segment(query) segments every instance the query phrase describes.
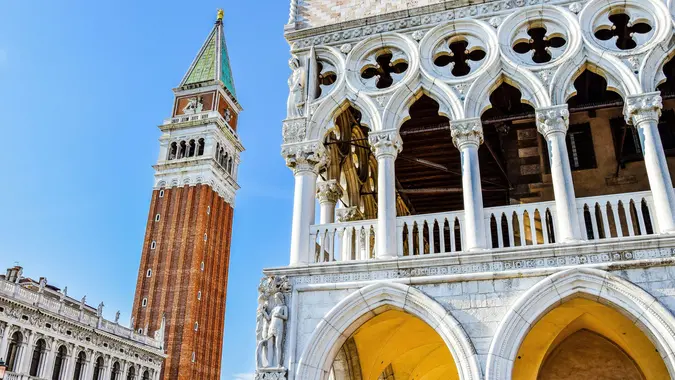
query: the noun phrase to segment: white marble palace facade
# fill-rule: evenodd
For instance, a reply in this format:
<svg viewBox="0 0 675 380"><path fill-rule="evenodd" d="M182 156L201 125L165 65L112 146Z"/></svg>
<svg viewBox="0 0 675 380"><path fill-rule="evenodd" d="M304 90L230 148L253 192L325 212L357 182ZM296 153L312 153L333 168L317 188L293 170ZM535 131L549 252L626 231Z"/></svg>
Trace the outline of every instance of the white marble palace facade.
<svg viewBox="0 0 675 380"><path fill-rule="evenodd" d="M266 269L260 288L257 337L257 379L333 380L470 379L675 378L675 197L671 176L673 97L671 87L675 4L669 0L498 0L481 2L429 0L293 0L285 35L292 49L288 118L284 121L282 154L295 177L290 266Z"/></svg>
<svg viewBox="0 0 675 380"><path fill-rule="evenodd" d="M103 303L96 308L86 305L86 298L75 300L67 295L67 288L62 290L48 284L44 277L37 281L22 277L22 268L9 268L6 275L0 277L0 358L8 367L4 380L158 380L164 358L163 339L162 333L150 338L141 331L134 331L119 324L119 312L114 322L102 318Z"/></svg>

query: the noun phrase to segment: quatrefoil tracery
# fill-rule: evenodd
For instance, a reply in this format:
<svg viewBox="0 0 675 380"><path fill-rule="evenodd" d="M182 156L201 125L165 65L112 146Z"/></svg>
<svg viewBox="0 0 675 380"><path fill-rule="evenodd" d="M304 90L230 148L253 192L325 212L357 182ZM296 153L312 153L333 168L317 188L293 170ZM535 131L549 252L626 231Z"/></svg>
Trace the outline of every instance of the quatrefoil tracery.
<svg viewBox="0 0 675 380"><path fill-rule="evenodd" d="M380 89L384 89L390 87L404 76L409 66L407 57L403 52L396 49L385 49L376 52L370 55L365 64L361 70L361 77L369 87Z"/></svg>
<svg viewBox="0 0 675 380"><path fill-rule="evenodd" d="M537 26L528 29L527 34L531 38L527 39L517 39L513 46L513 50L520 54L524 54L531 53L531 58L534 63L546 63L559 56L565 49L566 40L561 34L555 33L548 33L546 28L542 26Z"/></svg>
<svg viewBox="0 0 675 380"><path fill-rule="evenodd" d="M337 69L330 62L322 60L317 61L317 81L318 85L316 98L319 98L323 95L328 93L332 89L334 85L337 80Z"/></svg>
<svg viewBox="0 0 675 380"><path fill-rule="evenodd" d="M643 19L637 18L633 23L630 15L625 12L611 14L607 17L612 25L602 25L598 27L594 33L595 37L602 41L608 41L613 40L616 47L622 50L630 50L645 42L649 39L649 33L653 28Z"/></svg>
<svg viewBox="0 0 675 380"><path fill-rule="evenodd" d="M434 64L439 67L444 67L449 66L452 76L459 77L467 75L480 66L483 60L487 55L484 48L476 44L476 41L470 41L474 44L470 44L469 39L462 37L456 37L449 40L439 48L438 48L434 57Z"/></svg>

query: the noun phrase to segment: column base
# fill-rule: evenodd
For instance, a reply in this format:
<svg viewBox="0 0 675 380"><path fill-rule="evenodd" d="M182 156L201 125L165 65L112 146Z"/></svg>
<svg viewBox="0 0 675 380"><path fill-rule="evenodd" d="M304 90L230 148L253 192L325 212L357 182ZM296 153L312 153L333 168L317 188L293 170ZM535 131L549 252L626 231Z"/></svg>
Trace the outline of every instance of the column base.
<svg viewBox="0 0 675 380"><path fill-rule="evenodd" d="M256 370L255 376L255 380L286 380L287 378L286 374L288 369L281 367L279 368L261 368Z"/></svg>

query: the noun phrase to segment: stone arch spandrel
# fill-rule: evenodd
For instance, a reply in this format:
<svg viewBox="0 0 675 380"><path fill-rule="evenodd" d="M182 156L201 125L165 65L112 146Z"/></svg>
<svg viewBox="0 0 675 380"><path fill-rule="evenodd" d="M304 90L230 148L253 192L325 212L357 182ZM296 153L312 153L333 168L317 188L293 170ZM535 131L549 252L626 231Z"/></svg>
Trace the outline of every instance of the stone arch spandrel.
<svg viewBox="0 0 675 380"><path fill-rule="evenodd" d="M460 100L448 85L437 80L421 76L408 86L399 89L392 97L384 107L383 116L383 126L388 129L395 129L400 130L401 126L410 118L409 111L411 106L423 95L427 95L439 104L439 114L451 120L460 120L464 118L464 110Z"/></svg>
<svg viewBox="0 0 675 380"><path fill-rule="evenodd" d="M490 94L501 84L505 82L515 87L521 92L522 96L521 101L532 106L534 109L550 107L552 103L551 99L545 87L539 78L529 70L521 68L512 68L508 65L504 64L501 70L495 71L480 76L470 87L467 93L464 103L464 114L465 118L477 118L481 116L483 112L490 108Z"/></svg>
<svg viewBox="0 0 675 380"><path fill-rule="evenodd" d="M616 92L624 99L628 96L642 93L640 84L637 78L627 66L617 58L609 54L600 55L591 50L584 50L582 53L563 63L554 75L549 88L552 104L558 105L565 104L575 93L574 81L583 71L587 69L603 77L607 82L607 89Z"/></svg>
<svg viewBox="0 0 675 380"><path fill-rule="evenodd" d="M380 115L377 108L371 99L363 95L348 93L344 89L337 89L319 104L317 108L312 114L307 127L306 140L322 140L328 130L333 128L335 124L335 118L350 106L355 108L362 113L362 119L361 124L365 125L372 131L382 130L382 124Z"/></svg>
<svg viewBox="0 0 675 380"><path fill-rule="evenodd" d="M664 72L664 65L675 57L675 37L667 44L665 43L657 45L657 47L648 53L640 68L640 74L639 78L642 91L646 93L649 92L657 91L657 87L666 81L666 76Z"/></svg>
<svg viewBox="0 0 675 380"><path fill-rule="evenodd" d="M651 341L658 350L670 374L671 378L675 378L675 317L651 295L637 286L617 276L601 270L586 268L577 268L555 274L541 281L521 296L508 312L500 324L491 344L486 365L486 380L502 380L511 379L515 359L521 344L533 325L551 310L569 299L580 297L586 298L608 306L624 315L636 325Z"/></svg>
<svg viewBox="0 0 675 380"><path fill-rule="evenodd" d="M436 330L446 344L457 366L460 380L481 380L482 376L477 355L469 338L459 323L441 305L418 290L407 285L392 283L377 283L355 291L335 306L322 318L305 346L299 361L295 378L305 380L327 380L333 359L346 340L364 323L379 314L392 309L404 311L420 319Z"/></svg>

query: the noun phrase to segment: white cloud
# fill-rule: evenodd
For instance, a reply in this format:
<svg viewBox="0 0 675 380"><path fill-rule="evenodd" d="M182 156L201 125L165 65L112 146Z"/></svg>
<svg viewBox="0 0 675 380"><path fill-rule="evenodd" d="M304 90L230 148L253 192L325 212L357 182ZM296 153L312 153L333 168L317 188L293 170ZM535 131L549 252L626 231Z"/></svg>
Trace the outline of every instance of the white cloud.
<svg viewBox="0 0 675 380"><path fill-rule="evenodd" d="M244 374L234 374L233 376L233 380L254 380L255 374L253 373L246 373Z"/></svg>

